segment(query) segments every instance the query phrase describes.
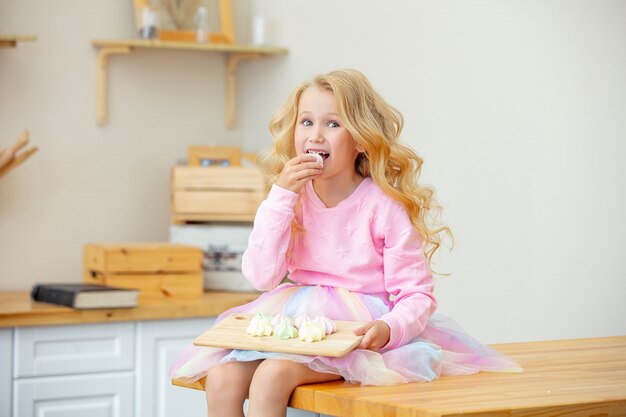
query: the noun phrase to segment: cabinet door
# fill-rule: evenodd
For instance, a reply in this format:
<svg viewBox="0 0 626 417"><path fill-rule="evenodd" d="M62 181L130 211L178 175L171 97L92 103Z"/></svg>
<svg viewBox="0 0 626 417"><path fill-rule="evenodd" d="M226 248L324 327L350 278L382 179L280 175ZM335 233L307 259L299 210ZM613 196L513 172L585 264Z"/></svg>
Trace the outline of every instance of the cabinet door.
<svg viewBox="0 0 626 417"><path fill-rule="evenodd" d="M101 324L50 326L15 328L15 374L17 378L101 372L121 371L132 370L134 366L135 334L135 323L107 323Z"/></svg>
<svg viewBox="0 0 626 417"><path fill-rule="evenodd" d="M197 390L184 388L172 385L168 372L168 368L183 348L192 343L194 339L209 328L214 322L214 318L202 318L198 319L189 319L158 321L147 321L138 323L137 385L138 405L137 417L206 417L207 413L204 393Z"/></svg>
<svg viewBox="0 0 626 417"><path fill-rule="evenodd" d="M133 376L132 371L122 373L109 373L73 376L62 376L16 380L15 385L15 399L13 417L31 416L46 417L134 417Z"/></svg>
<svg viewBox="0 0 626 417"><path fill-rule="evenodd" d="M12 351L13 329L0 329L0 416L9 416L11 408L12 378L13 371L12 362Z"/></svg>

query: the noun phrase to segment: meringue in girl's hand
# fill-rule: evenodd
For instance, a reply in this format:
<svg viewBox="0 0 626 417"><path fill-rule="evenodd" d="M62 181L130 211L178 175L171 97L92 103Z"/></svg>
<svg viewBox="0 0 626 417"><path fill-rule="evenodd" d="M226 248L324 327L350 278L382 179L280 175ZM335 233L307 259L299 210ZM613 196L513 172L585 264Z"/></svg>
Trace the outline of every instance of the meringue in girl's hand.
<svg viewBox="0 0 626 417"><path fill-rule="evenodd" d="M279 322L275 327L274 325L273 332L274 336L280 339L289 339L297 337L299 332L292 324L289 319L284 319Z"/></svg>
<svg viewBox="0 0 626 417"><path fill-rule="evenodd" d="M331 320L324 316L318 316L312 321L320 325L321 328L324 329L326 335L330 335L336 331L336 327L335 323Z"/></svg>
<svg viewBox="0 0 626 417"><path fill-rule="evenodd" d="M309 153L309 155L313 155L316 159L319 165L323 166L324 164L324 160L320 154L312 152Z"/></svg>
<svg viewBox="0 0 626 417"><path fill-rule="evenodd" d="M325 336L325 332L323 328L317 323L313 321L309 320L302 323L298 331L299 332L298 336L299 340L309 342L313 342L322 340Z"/></svg>
<svg viewBox="0 0 626 417"><path fill-rule="evenodd" d="M272 334L273 330L271 323L271 317L267 315L262 313L257 313L251 320L247 328L246 329L246 333L252 336L258 336L256 337L265 336L269 336Z"/></svg>

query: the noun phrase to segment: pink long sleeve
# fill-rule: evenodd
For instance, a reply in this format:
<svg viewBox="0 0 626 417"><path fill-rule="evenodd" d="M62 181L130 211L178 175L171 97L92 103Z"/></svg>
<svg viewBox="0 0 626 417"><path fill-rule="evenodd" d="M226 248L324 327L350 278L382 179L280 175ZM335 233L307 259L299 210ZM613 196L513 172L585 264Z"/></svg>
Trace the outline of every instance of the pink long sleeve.
<svg viewBox="0 0 626 417"><path fill-rule="evenodd" d="M433 278L417 232L411 223L403 208L397 204L391 204L389 215L385 218L395 220L386 224L383 259L385 290L394 296L394 305L391 311L380 318L390 326L391 331L390 340L384 349L401 346L417 336L424 330L431 315L435 310L437 306L436 300L432 292L434 288Z"/></svg>
<svg viewBox="0 0 626 417"><path fill-rule="evenodd" d="M394 296L392 310L380 318L390 326L391 336L386 348L399 346L418 336L424 329L437 304L433 295L433 280L419 237L403 207L383 192L370 178L366 178L352 195L334 207L327 208L315 193L311 183L306 184L300 200L297 194L274 185L269 194L258 210L248 248L244 254L242 268L244 274L254 287L263 291L276 287L289 270L289 279L300 285L314 285L340 287L346 290L374 295L387 305L390 294ZM298 221L305 229L292 240L291 229L295 204L299 204Z"/></svg>
<svg viewBox="0 0 626 417"><path fill-rule="evenodd" d="M291 230L291 222L294 216L294 207L298 194L273 184L266 200L261 204L255 217L254 226L249 238L248 247L242 257L242 273L255 288L261 291L266 291L276 287L281 281L287 272L286 255L289 245Z"/></svg>

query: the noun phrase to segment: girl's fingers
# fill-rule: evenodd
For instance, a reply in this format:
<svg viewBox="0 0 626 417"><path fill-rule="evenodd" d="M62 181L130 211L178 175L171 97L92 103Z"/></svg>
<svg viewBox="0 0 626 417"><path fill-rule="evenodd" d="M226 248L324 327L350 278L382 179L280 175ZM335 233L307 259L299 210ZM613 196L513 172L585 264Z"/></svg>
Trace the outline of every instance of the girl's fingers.
<svg viewBox="0 0 626 417"><path fill-rule="evenodd" d="M374 322L369 322L354 330L354 335L364 335L363 339L362 339L357 349L368 349L370 345L372 336L372 332L369 331L373 326Z"/></svg>
<svg viewBox="0 0 626 417"><path fill-rule="evenodd" d="M366 323L360 327L354 330L353 333L356 335L363 335L371 328L373 324L372 322L367 322L369 323Z"/></svg>
<svg viewBox="0 0 626 417"><path fill-rule="evenodd" d="M277 181L277 185L295 192L298 192L305 183L319 175L323 172L323 166L318 164L316 159L313 155L302 154L293 158L286 163Z"/></svg>
<svg viewBox="0 0 626 417"><path fill-rule="evenodd" d="M383 322L379 320L377 320L366 323L353 331L355 335L365 335L357 348L360 349L368 349L373 351L377 351L387 343L389 338L389 333L385 331L388 326Z"/></svg>

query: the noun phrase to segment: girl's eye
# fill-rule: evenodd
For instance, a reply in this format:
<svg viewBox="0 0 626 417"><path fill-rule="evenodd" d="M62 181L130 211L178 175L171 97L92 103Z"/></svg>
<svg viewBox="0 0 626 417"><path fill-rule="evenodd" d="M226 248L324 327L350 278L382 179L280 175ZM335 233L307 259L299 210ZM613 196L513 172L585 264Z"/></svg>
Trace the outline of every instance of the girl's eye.
<svg viewBox="0 0 626 417"><path fill-rule="evenodd" d="M312 122L309 120L303 120L302 123L303 125L309 127L307 126L312 126Z"/></svg>
<svg viewBox="0 0 626 417"><path fill-rule="evenodd" d="M335 128L340 127L340 125L336 122L332 121L328 123L328 127Z"/></svg>

